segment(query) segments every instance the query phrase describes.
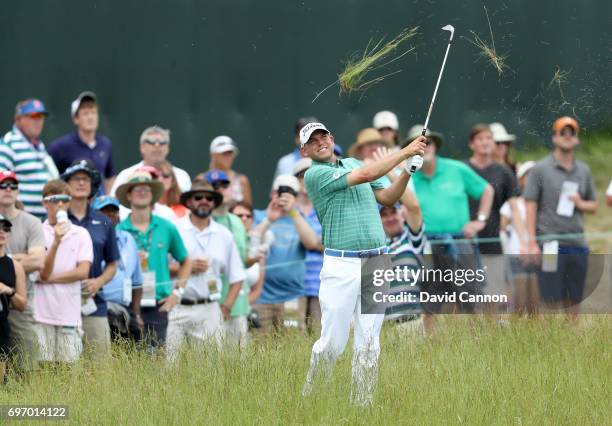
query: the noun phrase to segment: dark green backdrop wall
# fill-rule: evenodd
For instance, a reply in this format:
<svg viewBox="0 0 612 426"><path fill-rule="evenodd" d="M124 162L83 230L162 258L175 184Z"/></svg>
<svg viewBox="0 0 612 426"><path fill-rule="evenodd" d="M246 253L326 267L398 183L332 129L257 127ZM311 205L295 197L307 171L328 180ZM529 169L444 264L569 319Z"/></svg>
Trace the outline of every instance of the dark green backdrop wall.
<svg viewBox="0 0 612 426"><path fill-rule="evenodd" d="M114 159L119 169L138 160L137 139L143 128L155 123L172 129L171 160L193 174L208 168L208 143L217 134L229 134L242 148L235 167L251 176L258 205L265 201L277 159L292 148L292 125L297 116L314 115L327 122L346 149L359 129L370 125L373 114L382 108L398 112L404 133L413 123L423 123L448 36L439 28L450 22L458 29L430 126L447 134L446 154L459 155L465 151L467 129L476 121L500 121L524 139L547 141L550 121L561 113L576 114L585 128L600 129L610 125L611 111L612 40L611 35L612 2L605 0L486 1L498 52L510 54L507 62L511 69L500 77L465 39L472 30L488 41L488 25L481 1L354 1L265 1L195 0L153 1L28 0L3 2L0 18L0 123L3 131L11 126L14 105L18 99L33 96L43 99L51 112L43 136L47 142L72 129L68 104L81 90L90 89L98 93L102 115L101 130L114 141ZM339 97L335 88L310 103L316 92L332 81L348 55L364 48L370 38L396 34L405 27L420 25L420 36L414 40L415 53L406 56L389 69L404 71L371 88L364 96ZM557 67L569 73L566 85L549 84Z"/></svg>

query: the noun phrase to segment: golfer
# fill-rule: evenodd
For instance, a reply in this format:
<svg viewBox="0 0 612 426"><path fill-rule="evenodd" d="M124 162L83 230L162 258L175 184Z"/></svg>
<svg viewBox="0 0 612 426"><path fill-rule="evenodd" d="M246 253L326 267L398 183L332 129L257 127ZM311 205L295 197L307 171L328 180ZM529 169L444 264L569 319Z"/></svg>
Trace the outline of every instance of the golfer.
<svg viewBox="0 0 612 426"><path fill-rule="evenodd" d="M319 296L322 314L322 326L321 337L313 346L310 368L306 378L303 395L310 394L317 378L321 375L328 379L335 360L341 355L347 343L352 316L354 320L353 384L350 401L358 405L371 404L377 376L377 362L380 351L379 334L384 318L384 314L361 314L360 294L361 290L361 259L386 254L385 237L377 203L391 207L400 199L410 178L410 167L421 168L426 138L419 137L399 151L385 155L381 159L364 166L360 161L352 158L337 160L334 154L334 137L322 123L309 123L300 130L300 141L302 154L313 159L312 165L305 175L306 189L316 209L317 215L322 226L322 240L325 248ZM385 188L379 179L405 160L407 164L395 182Z"/></svg>

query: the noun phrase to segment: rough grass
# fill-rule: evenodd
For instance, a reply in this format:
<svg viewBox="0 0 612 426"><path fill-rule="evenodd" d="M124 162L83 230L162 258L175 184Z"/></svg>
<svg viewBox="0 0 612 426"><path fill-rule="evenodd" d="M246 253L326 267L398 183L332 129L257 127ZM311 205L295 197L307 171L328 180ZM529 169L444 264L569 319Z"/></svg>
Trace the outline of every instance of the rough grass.
<svg viewBox="0 0 612 426"><path fill-rule="evenodd" d="M495 321L465 316L441 317L437 335L427 339L404 331L400 326L388 325L383 329L379 379L374 406L359 409L349 404L351 349L340 358L330 383L305 400L300 394L313 339L297 332L289 333L274 340L253 342L244 355L187 349L183 354L179 368L167 366L162 357L154 357L116 346L112 360L105 363L82 362L71 369L41 371L26 382L10 380L0 392L0 404L65 404L70 406L70 424L122 425L127 424L318 424L326 425L349 424L604 424L609 422L610 376L612 369L609 340L612 330L609 316L584 317L578 326L569 326L562 317L548 317L543 320L517 320L509 327L499 327Z"/></svg>

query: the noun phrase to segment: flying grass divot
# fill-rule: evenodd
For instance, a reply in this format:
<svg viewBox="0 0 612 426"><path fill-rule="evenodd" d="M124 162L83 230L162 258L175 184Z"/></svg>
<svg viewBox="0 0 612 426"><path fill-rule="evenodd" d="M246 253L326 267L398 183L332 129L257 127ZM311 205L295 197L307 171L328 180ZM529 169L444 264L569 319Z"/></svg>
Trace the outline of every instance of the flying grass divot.
<svg viewBox="0 0 612 426"><path fill-rule="evenodd" d="M473 40L463 36L467 41L477 47L480 51L480 56L484 57L489 63L489 64L495 68L500 77L506 70L512 70L506 63L506 59L510 56L506 54L500 54L496 51L492 29L486 6L484 8L490 32L491 39L490 44L486 42L473 31L469 31L473 35Z"/></svg>
<svg viewBox="0 0 612 426"><path fill-rule="evenodd" d="M377 42L371 39L361 55L354 55L346 61L344 70L338 75L338 79L319 92L312 101L314 103L321 94L338 83L341 93L348 94L359 91L364 91L372 85L382 81L386 78L402 71L398 70L369 80L365 79L371 72L382 69L410 52L414 50L414 46L397 56L390 58L390 55L396 51L400 44L418 34L418 27L404 29L400 34L388 42L384 44L384 37ZM380 63L387 59L386 63Z"/></svg>

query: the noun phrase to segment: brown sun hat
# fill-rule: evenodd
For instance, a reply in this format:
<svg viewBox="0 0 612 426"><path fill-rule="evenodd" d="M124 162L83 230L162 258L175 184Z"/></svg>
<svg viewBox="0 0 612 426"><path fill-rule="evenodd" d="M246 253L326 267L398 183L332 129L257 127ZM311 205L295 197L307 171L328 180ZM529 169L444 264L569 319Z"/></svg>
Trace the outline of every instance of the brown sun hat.
<svg viewBox="0 0 612 426"><path fill-rule="evenodd" d="M214 190L211 184L204 180L198 179L193 182L190 190L182 193L180 197L180 201L183 206L187 207L186 203L191 196L197 193L208 193L214 197L214 208L218 207L223 201L223 196L218 192Z"/></svg>
<svg viewBox="0 0 612 426"><path fill-rule="evenodd" d="M153 206L161 197L164 191L164 188L161 182L153 180L151 174L145 171L137 171L129 177L127 182L119 186L116 191L116 197L122 205L128 208L131 208L129 201L127 199L127 194L134 186L141 185L146 185L150 187L152 192L152 197L151 206Z"/></svg>
<svg viewBox="0 0 612 426"><path fill-rule="evenodd" d="M377 129L373 128L365 128L358 133L356 142L348 149L348 157L355 157L361 147L375 143L381 144L389 148L393 148L393 141L388 141L383 139L381 133Z"/></svg>

